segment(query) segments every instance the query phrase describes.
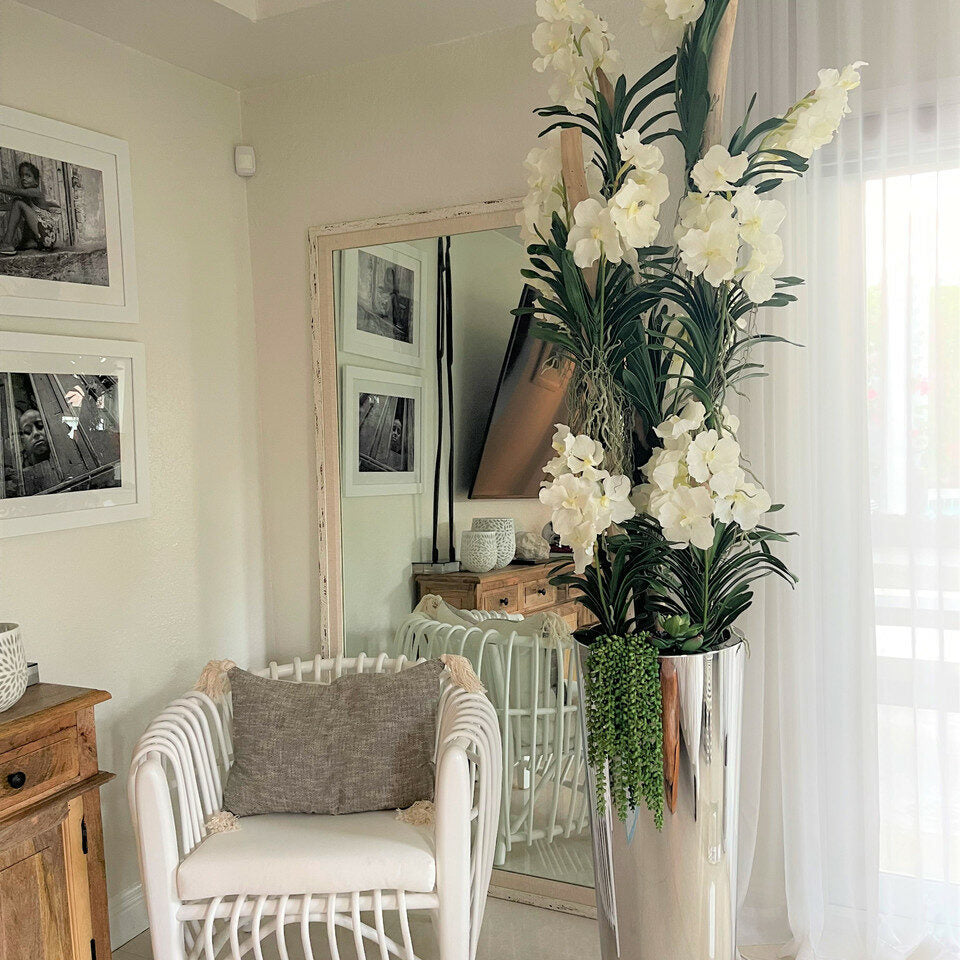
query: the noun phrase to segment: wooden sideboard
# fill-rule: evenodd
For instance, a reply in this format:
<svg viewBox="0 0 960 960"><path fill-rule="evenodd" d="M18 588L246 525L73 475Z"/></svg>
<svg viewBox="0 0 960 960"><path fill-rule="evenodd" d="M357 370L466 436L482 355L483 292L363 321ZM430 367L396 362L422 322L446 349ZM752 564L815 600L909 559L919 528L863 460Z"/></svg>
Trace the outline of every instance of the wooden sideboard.
<svg viewBox="0 0 960 960"><path fill-rule="evenodd" d="M452 606L462 609L476 609L526 615L548 611L558 613L573 631L594 622L592 614L573 600L567 587L550 585L550 578L558 560L538 564L514 564L485 573L416 574L418 600L428 594L439 595Z"/></svg>
<svg viewBox="0 0 960 960"><path fill-rule="evenodd" d="M111 958L99 791L114 775L98 770L94 706L111 698L105 691L42 683L29 687L22 700L0 715L0 960L107 960Z"/></svg>

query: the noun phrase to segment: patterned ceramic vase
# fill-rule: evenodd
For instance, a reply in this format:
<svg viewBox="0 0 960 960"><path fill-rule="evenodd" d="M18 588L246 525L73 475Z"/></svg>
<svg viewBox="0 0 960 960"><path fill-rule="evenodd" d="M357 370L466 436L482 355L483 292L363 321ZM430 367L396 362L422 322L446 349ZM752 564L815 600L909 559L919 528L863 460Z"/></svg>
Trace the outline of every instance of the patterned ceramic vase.
<svg viewBox="0 0 960 960"><path fill-rule="evenodd" d="M488 572L497 566L498 556L498 546L496 534L492 532L471 530L463 532L461 536L460 559L462 565L466 570L476 573L483 573Z"/></svg>
<svg viewBox="0 0 960 960"><path fill-rule="evenodd" d="M27 688L27 665L19 625L10 623L0 623L0 712L7 710L19 701Z"/></svg>
<svg viewBox="0 0 960 960"><path fill-rule="evenodd" d="M507 566L514 558L516 547L516 538L513 518L474 518L472 526L474 531L490 531L495 533L497 538L497 550L498 554L496 566L500 568Z"/></svg>

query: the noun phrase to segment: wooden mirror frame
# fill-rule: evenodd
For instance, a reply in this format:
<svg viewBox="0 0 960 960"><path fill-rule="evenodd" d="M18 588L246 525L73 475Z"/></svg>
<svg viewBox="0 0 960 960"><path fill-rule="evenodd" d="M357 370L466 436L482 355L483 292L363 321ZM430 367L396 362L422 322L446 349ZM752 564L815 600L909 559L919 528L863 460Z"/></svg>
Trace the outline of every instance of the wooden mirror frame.
<svg viewBox="0 0 960 960"><path fill-rule="evenodd" d="M334 251L513 227L523 202L519 197L359 221L337 223L308 229L309 247L315 412L320 598L320 654L325 657L343 655L343 602L340 479L339 395L333 255ZM596 914L594 889L574 884L494 869L489 894L493 896L594 918Z"/></svg>

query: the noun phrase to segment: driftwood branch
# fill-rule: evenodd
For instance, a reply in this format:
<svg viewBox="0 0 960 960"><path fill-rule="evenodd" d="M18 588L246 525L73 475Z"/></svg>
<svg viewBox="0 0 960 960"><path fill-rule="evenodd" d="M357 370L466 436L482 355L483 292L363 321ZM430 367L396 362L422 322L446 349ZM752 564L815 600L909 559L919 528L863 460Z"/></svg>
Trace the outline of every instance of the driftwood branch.
<svg viewBox="0 0 960 960"><path fill-rule="evenodd" d="M738 0L730 0L719 25L711 51L708 67L708 92L710 100L710 108L704 129L702 144L702 152L706 152L711 146L721 142L724 105L728 70L737 14Z"/></svg>
<svg viewBox="0 0 960 960"><path fill-rule="evenodd" d="M571 215L578 204L589 196L585 173L582 131L578 128L561 128L560 136L561 156L561 168L568 209ZM582 270L587 285L591 292L595 291L598 272L596 266Z"/></svg>

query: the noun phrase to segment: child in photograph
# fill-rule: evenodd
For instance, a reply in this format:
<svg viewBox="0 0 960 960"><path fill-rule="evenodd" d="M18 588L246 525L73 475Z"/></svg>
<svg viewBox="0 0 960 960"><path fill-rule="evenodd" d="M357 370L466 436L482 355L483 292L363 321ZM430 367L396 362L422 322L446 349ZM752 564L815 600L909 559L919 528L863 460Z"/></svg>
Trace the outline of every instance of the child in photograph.
<svg viewBox="0 0 960 960"><path fill-rule="evenodd" d="M58 244L60 227L59 205L47 199L42 188L40 172L36 165L28 161L22 161L18 166L19 188L11 187L0 184L0 194L11 198L2 237L0 241L0 255L12 256L31 247L42 250L51 250Z"/></svg>

